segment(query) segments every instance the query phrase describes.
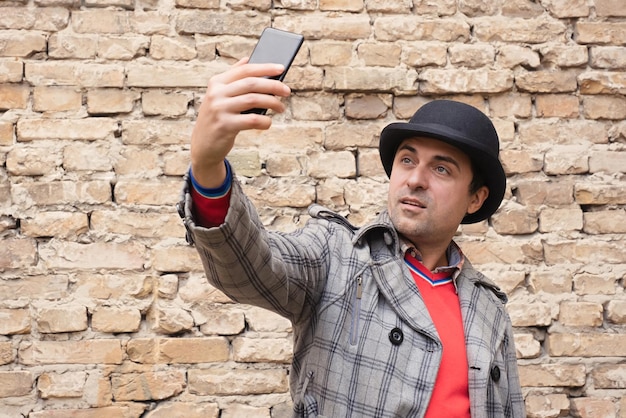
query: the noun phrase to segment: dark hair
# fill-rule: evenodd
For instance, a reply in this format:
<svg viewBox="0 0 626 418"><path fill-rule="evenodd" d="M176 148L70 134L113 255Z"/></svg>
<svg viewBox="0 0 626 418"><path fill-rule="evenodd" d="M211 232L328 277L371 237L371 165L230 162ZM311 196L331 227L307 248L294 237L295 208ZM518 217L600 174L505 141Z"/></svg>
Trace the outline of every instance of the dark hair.
<svg viewBox="0 0 626 418"><path fill-rule="evenodd" d="M477 192L481 187L485 185L485 179L484 175L478 167L477 163L472 159L470 159L473 176L472 180L469 186L469 190L470 194Z"/></svg>

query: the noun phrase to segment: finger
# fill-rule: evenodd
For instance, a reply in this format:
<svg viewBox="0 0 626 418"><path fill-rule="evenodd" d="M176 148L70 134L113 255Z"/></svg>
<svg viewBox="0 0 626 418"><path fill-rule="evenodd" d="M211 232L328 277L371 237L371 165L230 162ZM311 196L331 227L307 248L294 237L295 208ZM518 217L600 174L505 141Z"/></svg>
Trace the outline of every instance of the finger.
<svg viewBox="0 0 626 418"><path fill-rule="evenodd" d="M280 64L267 63L261 64L250 64L242 62L242 60L225 72L215 77L219 82L226 84L242 79L250 77L272 77L280 75L284 70L284 66Z"/></svg>
<svg viewBox="0 0 626 418"><path fill-rule="evenodd" d="M231 97L252 93L258 93L282 97L287 97L291 94L291 90L287 85L280 81L271 79L255 77L248 77L223 86L222 94Z"/></svg>
<svg viewBox="0 0 626 418"><path fill-rule="evenodd" d="M230 100L229 110L233 113L238 113L252 109L270 109L277 113L281 113L285 111L285 104L280 99L275 96L266 94L252 93L241 95L235 97Z"/></svg>

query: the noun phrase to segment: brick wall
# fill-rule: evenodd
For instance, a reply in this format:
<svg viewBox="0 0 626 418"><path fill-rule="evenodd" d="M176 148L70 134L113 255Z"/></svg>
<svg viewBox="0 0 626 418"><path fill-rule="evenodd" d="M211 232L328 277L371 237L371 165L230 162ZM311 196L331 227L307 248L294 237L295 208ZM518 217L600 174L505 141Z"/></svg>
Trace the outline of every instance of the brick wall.
<svg viewBox="0 0 626 418"><path fill-rule="evenodd" d="M316 201L349 215L359 225L385 205L386 181L376 150L378 132L390 121L409 118L420 105L439 96L474 104L492 116L502 140L502 158L510 181L504 204L490 221L463 227L458 238L469 257L510 295L509 309L515 329L521 375L529 417L626 418L626 4L621 0L221 0L6 0L0 6L0 417L78 417L288 417L290 405L287 378L291 349L290 323L258 308L234 304L206 283L195 250L185 245L183 229L174 207L188 162L190 132L208 78L249 53L264 26L272 26L304 33L306 41L286 81L294 90L285 114L275 116L272 131L242 133L231 159L267 225L286 232L306 222L306 206Z"/></svg>

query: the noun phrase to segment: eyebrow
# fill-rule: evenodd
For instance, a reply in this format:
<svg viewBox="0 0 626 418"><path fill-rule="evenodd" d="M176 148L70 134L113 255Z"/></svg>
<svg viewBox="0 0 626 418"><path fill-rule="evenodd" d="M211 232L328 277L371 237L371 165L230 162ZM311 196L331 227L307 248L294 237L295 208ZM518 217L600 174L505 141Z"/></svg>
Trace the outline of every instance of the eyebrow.
<svg viewBox="0 0 626 418"><path fill-rule="evenodd" d="M435 155L434 158L435 161L440 161L449 163L453 165L460 171L461 171L461 169L460 165L457 160L450 156L446 155ZM414 147L410 145L405 143L399 147L397 151L406 150L415 154L418 154L417 149Z"/></svg>

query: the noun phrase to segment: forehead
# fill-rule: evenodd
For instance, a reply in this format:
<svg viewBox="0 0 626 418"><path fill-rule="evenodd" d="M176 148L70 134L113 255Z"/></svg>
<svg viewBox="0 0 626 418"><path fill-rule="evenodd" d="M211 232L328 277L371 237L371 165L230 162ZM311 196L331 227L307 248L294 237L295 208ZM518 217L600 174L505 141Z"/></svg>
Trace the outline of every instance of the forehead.
<svg viewBox="0 0 626 418"><path fill-rule="evenodd" d="M466 164L471 165L470 160L466 153L460 149L446 142L432 138L422 137L410 137L402 141L398 147L398 151L405 150L419 154L427 153L431 153L435 156L444 156L455 159L460 164Z"/></svg>

